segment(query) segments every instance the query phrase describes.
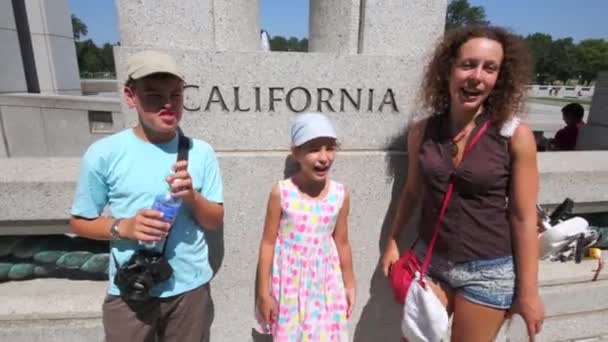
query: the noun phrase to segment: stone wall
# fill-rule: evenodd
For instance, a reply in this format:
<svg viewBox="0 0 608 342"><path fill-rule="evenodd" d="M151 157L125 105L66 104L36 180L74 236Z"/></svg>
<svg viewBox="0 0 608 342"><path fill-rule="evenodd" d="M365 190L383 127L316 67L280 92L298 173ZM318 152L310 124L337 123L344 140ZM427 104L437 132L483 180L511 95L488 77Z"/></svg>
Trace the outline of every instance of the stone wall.
<svg viewBox="0 0 608 342"><path fill-rule="evenodd" d="M267 194L273 182L283 176L286 153L279 151L253 153L218 153L226 190L225 205L226 213L224 233L210 236L213 266L220 269L212 282L212 291L215 304L215 319L212 332L215 341L249 341L251 336L255 272L258 248L261 235ZM380 339L395 341L399 333L398 319L399 307L394 304L387 281L381 276L377 266L398 193L404 180L405 158L404 153L365 153L352 151L340 153L334 170L335 178L351 186L353 196L349 230L357 281L357 306L350 323L350 330L354 341L362 342ZM0 165L0 234L30 234L38 232L65 232L79 164L79 158L7 158ZM554 317L546 326L547 341L557 340L561 331L566 336L583 337L608 333L608 325L602 324L606 308L602 299L607 282L589 283L594 265L587 263L583 266L544 262L541 270L549 316ZM539 202L547 207L555 206L568 196L576 202L575 210L582 212L607 211L608 205L608 173L608 152L552 152L538 155L541 178ZM98 304L75 310L80 313L68 317L88 317L99 314L104 285L99 285L98 289L88 300ZM515 322L512 334L521 335L521 330ZM86 321L99 329L99 322ZM568 329L562 331L562 324L568 324ZM69 301L70 308L79 306Z"/></svg>
<svg viewBox="0 0 608 342"><path fill-rule="evenodd" d="M73 96L65 95L46 95L22 93L0 95L0 149L0 158L5 157L56 157L81 155L91 143L100 138L124 128L124 117L121 112L119 100L115 98Z"/></svg>

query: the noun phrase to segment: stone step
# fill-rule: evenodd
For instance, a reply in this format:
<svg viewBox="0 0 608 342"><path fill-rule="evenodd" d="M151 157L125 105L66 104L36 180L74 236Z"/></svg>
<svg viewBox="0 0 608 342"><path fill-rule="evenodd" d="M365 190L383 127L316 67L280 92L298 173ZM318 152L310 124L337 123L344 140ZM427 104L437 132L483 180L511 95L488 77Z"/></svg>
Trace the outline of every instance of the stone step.
<svg viewBox="0 0 608 342"><path fill-rule="evenodd" d="M20 320L0 321L0 341L16 341L39 342L64 342L103 341L103 330L100 318L71 318L69 319L27 320Z"/></svg>
<svg viewBox="0 0 608 342"><path fill-rule="evenodd" d="M93 319L101 317L101 307L107 285L107 281L94 281L59 279L35 279L31 280L0 283L0 322L19 320L70 319Z"/></svg>
<svg viewBox="0 0 608 342"><path fill-rule="evenodd" d="M608 336L608 309L602 310L565 315L548 317L545 321L540 335L535 340L539 342L561 342L585 340L594 341L602 341L603 336ZM510 327L503 336L501 340L506 342L527 341L527 335L524 322L519 316L515 316Z"/></svg>
<svg viewBox="0 0 608 342"><path fill-rule="evenodd" d="M33 280L0 283L0 341L98 341L102 340L101 306L107 285L107 281L91 281L60 279L37 279ZM543 284L541 291L546 307L547 317L542 333L536 341L572 341L579 340L602 341L603 336L608 336L608 279L601 277L599 281L589 282L589 275L593 267L593 262L586 261L578 265L574 264L542 263L541 279ZM511 327L502 333L500 341L525 341L525 329L520 317L515 316ZM217 329L212 329L215 341L230 341L230 336L223 335L220 327L226 324L219 321L215 323Z"/></svg>

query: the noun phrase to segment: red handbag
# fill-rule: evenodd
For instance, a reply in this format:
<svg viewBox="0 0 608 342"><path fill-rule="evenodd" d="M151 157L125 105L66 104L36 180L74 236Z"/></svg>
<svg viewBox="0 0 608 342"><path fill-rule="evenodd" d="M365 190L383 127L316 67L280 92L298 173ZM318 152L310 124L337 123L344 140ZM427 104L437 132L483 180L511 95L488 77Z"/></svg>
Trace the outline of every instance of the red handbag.
<svg viewBox="0 0 608 342"><path fill-rule="evenodd" d="M439 234L439 230L446 212L448 204L453 194L454 185L451 180L443 200L441 209L437 219L433 236L428 248L423 264L421 265L413 250L413 245L414 247L418 240L417 238L411 248L404 252L397 262L391 266L389 275L391 284L396 301L403 305L409 289L412 282L415 278L416 272L421 275L420 279L424 279L427 270L430 263L434 247ZM462 161L466 155L480 139L483 134L487 129L490 123L487 120L473 138L463 153ZM424 283L420 283L424 287Z"/></svg>

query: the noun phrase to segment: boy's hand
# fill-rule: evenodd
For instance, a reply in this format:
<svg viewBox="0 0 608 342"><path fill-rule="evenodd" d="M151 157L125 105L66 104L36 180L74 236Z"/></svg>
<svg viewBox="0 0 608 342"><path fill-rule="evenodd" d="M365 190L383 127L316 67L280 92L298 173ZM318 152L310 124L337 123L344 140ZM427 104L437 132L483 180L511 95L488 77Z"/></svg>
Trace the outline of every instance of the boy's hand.
<svg viewBox="0 0 608 342"><path fill-rule="evenodd" d="M166 180L171 188L172 195L177 198L181 198L184 203L190 206L195 202L196 198L196 193L193 188L192 180L187 170L187 161L179 161L174 164L172 168L174 171L174 173L168 176Z"/></svg>
<svg viewBox="0 0 608 342"><path fill-rule="evenodd" d="M162 220L163 213L155 210L147 209L138 212L136 216L132 218L124 220L121 223L119 230L121 238L144 241L160 241L161 239L166 237L171 226L171 224Z"/></svg>
<svg viewBox="0 0 608 342"><path fill-rule="evenodd" d="M275 298L268 294L269 295L258 296L257 303L258 310L261 315L263 320L269 325L273 325L276 321L278 309L278 304Z"/></svg>

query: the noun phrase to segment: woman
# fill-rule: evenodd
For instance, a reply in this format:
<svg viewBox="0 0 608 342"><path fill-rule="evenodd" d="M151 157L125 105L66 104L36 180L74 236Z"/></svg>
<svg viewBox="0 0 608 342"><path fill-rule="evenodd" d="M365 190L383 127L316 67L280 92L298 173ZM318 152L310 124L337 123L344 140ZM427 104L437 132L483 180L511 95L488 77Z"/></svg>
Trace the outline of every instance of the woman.
<svg viewBox="0 0 608 342"><path fill-rule="evenodd" d="M384 274L388 275L392 264L399 259L398 239L417 206L421 205L420 235L414 249L419 260L423 259L433 234L438 213L450 181L454 182L455 190L443 220L427 276L433 289L453 319L451 334L452 341L490 341L495 338L509 311L517 312L525 319L531 340L540 330L544 316L544 309L537 286L538 264L537 220L536 206L538 179L535 138L529 127L519 123L518 115L523 107L531 62L528 52L521 39L500 28L481 26L469 26L446 32L426 70L421 90L422 107L433 115L415 123L408 135L408 174L390 236L381 263ZM463 158L463 152L468 143L486 121L490 124L473 149Z"/></svg>

